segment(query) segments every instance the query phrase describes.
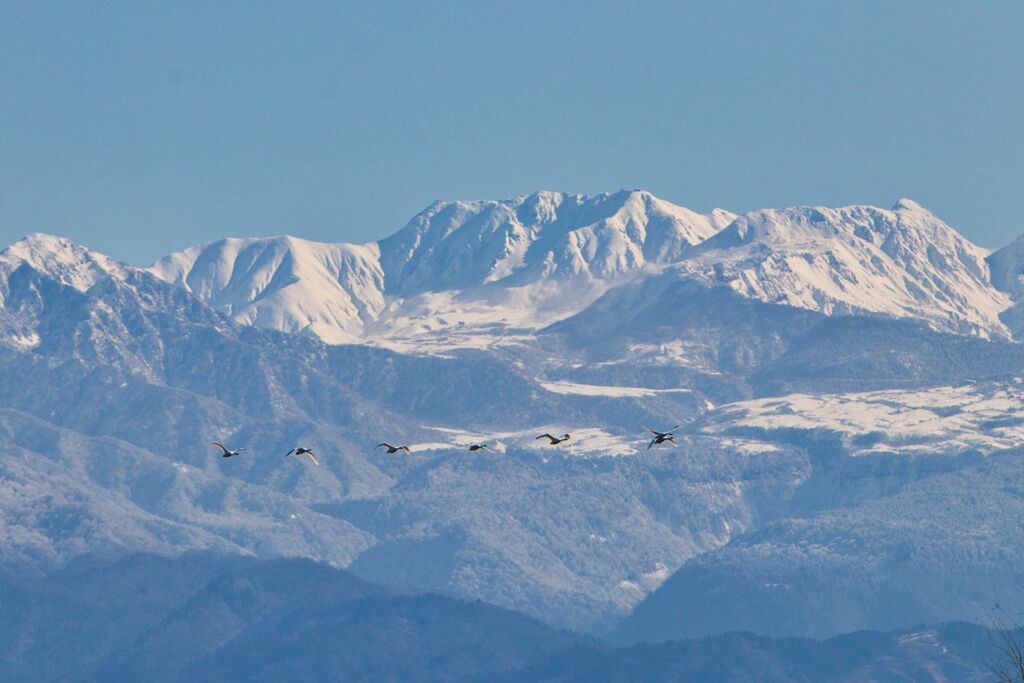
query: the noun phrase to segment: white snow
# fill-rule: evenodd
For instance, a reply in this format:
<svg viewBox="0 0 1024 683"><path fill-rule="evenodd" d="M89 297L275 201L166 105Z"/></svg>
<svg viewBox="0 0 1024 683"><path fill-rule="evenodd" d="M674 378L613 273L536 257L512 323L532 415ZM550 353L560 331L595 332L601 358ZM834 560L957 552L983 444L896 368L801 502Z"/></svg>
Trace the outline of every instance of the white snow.
<svg viewBox="0 0 1024 683"><path fill-rule="evenodd" d="M317 243L291 237L227 239L172 254L149 268L157 276L187 289L242 323L283 331L313 334L330 343L365 342L402 350L438 353L455 348L487 348L496 343L519 343L518 338L582 309L610 288L646 270L678 260L688 249L728 224L736 216L718 208L704 215L671 204L642 191L589 196L544 192L502 201L435 202L392 237L367 245Z"/></svg>
<svg viewBox="0 0 1024 683"><path fill-rule="evenodd" d="M443 442L422 442L420 443L412 443L408 445L409 449L413 453L429 451L446 450L451 450L458 447L456 444Z"/></svg>
<svg viewBox="0 0 1024 683"><path fill-rule="evenodd" d="M555 426L550 426L540 427L534 432L524 434L520 447L553 451L557 453L567 453L573 456L627 456L634 455L640 451L637 447L624 437L612 434L599 427L581 428L570 429L571 438L569 441L550 447L545 440L535 440L536 435L546 432L558 436L564 432Z"/></svg>
<svg viewBox="0 0 1024 683"><path fill-rule="evenodd" d="M11 335L4 338L3 342L24 350L31 349L37 347L41 340L38 333L32 332L31 334L23 335Z"/></svg>
<svg viewBox="0 0 1024 683"><path fill-rule="evenodd" d="M683 388L657 389L652 388L621 386L595 385L569 382L565 381L541 381L540 386L553 393L593 396L622 397L650 397L659 394L682 393L692 393L691 389Z"/></svg>
<svg viewBox="0 0 1024 683"><path fill-rule="evenodd" d="M471 431L457 428L430 426L431 430L450 435L450 441L430 442L410 444L412 452L430 450L461 449L477 443L487 443L494 452L503 453L511 449L520 449L540 452L553 455L569 455L575 457L633 456L646 448L647 440L639 431L637 437L632 439L609 432L599 427L575 427L570 430L571 437L569 441L553 446L545 440L536 440L538 435L548 433L558 436L566 432L565 426L554 424L543 424L527 430L485 432Z"/></svg>
<svg viewBox="0 0 1024 683"><path fill-rule="evenodd" d="M117 262L104 255L86 248L66 238L42 233L34 233L0 251L0 279L5 279L21 264L27 264L36 270L80 291L85 291L99 281L108 277L122 278L132 267Z"/></svg>
<svg viewBox="0 0 1024 683"><path fill-rule="evenodd" d="M651 592L663 583L669 576L671 572L664 563L657 562L651 571L643 573L638 577L630 579L623 579L618 582L617 586L621 589L643 595Z"/></svg>
<svg viewBox="0 0 1024 683"><path fill-rule="evenodd" d="M1010 334L998 315L1010 305L1010 299L991 285L985 250L974 245L911 200L902 199L890 212L866 205L839 208L799 207L781 210L767 209L747 214L693 250L676 268L681 275L693 276L709 284L725 284L738 293L770 303L784 304L834 314L865 312L920 319L941 330L972 335L1004 337Z"/></svg>
<svg viewBox="0 0 1024 683"><path fill-rule="evenodd" d="M149 270L163 280L177 284L225 312L238 322L281 331L311 333L330 343L344 343L359 340L364 320L374 318L384 306L383 281L377 245L324 244L290 237L261 239L230 238L188 249L161 259Z"/></svg>
<svg viewBox="0 0 1024 683"><path fill-rule="evenodd" d="M712 413L705 432L726 435L738 430L763 430L766 440L770 440L772 432L785 429L825 429L848 437L848 451L855 456L873 453L924 454L948 454L969 451L986 454L1024 444L1024 390L1019 384L971 385L957 387L941 387L912 391L887 391L826 395L799 394L727 404ZM732 448L759 449L756 439L732 444Z"/></svg>
<svg viewBox="0 0 1024 683"><path fill-rule="evenodd" d="M746 297L834 314L871 313L919 319L942 331L1001 338L1024 329L1024 312L999 320L1024 289L1017 281L1023 247L1013 244L989 256L912 200L902 199L889 211L867 206L766 209L739 217L718 208L704 215L669 203L641 190L588 196L546 192L499 201L435 202L392 237L366 245L320 243L291 237L226 239L171 254L148 269L156 276L184 287L242 324L314 335L330 343L367 343L424 353L528 343L537 330L580 311L612 288L663 273L729 287ZM36 233L0 252L0 277L24 262L83 292L104 277L123 277L131 268L61 238ZM636 353L700 369L702 358L680 343L667 340L658 349L637 345Z"/></svg>
<svg viewBox="0 0 1024 683"><path fill-rule="evenodd" d="M732 220L733 215L718 209L704 216L661 200L641 190L590 196L543 192L502 201L437 202L413 219L404 229L380 243L382 264L389 280L388 290L402 293L455 289L461 290L497 282L515 286L546 279L613 279L651 262L660 263L675 261L689 248L717 232Z"/></svg>

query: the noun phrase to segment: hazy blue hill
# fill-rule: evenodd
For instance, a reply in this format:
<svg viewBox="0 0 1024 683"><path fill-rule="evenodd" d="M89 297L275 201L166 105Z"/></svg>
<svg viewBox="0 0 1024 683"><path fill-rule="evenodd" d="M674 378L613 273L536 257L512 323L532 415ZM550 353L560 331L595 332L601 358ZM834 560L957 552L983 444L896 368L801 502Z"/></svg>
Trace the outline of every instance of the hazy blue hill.
<svg viewBox="0 0 1024 683"><path fill-rule="evenodd" d="M75 680L137 681L256 680L458 680L469 674L515 670L569 645L590 642L583 637L549 628L531 617L494 606L434 595L398 596L354 577L351 573L301 559L265 560L197 554L174 559L137 555L111 561L91 559L39 580L4 580L0 585L0 604L5 612L0 624L0 679L7 681Z"/></svg>
<svg viewBox="0 0 1024 683"><path fill-rule="evenodd" d="M252 560L237 556L219 556L204 554L187 554L177 558L134 555L111 561L100 558L83 558L58 572L40 579L9 579L0 585L0 669L3 680L65 680L96 665L108 654L128 645L191 597L197 589L221 573L250 564Z"/></svg>
<svg viewBox="0 0 1024 683"><path fill-rule="evenodd" d="M781 683L828 681L985 681L984 659L993 655L982 627L962 622L890 632L856 632L822 641L733 633L697 640L675 641L616 648L598 640L554 629L526 615L491 605L438 595L402 595L390 593L345 571L299 559L260 560L191 553L176 559L137 555L117 559L85 558L47 578L0 581L0 679L7 681L316 681L592 681L596 682L659 681L765 681Z"/></svg>
<svg viewBox="0 0 1024 683"><path fill-rule="evenodd" d="M579 636L553 630L524 615L481 603L470 603L437 596L369 598L333 605L327 600L321 608L293 611L250 628L227 645L184 670L182 680L221 681L233 678L252 681L313 680L380 681L456 681L475 676L491 679L500 672L515 671L551 653L575 643L586 642Z"/></svg>
<svg viewBox="0 0 1024 683"><path fill-rule="evenodd" d="M217 575L153 626L142 633L129 644L107 657L90 675L110 680L172 680L189 664L209 657L225 647L257 625L274 621L286 615L318 609L338 609L340 605L366 597L385 595L384 590L360 580L349 573L303 559L279 559L248 563ZM285 636L284 629L273 633L274 642L280 643ZM271 648L269 641L259 647Z"/></svg>
<svg viewBox="0 0 1024 683"><path fill-rule="evenodd" d="M984 663L993 654L983 627L967 623L950 623L935 627L892 632L857 632L821 641L795 638L773 639L746 633L730 633L700 640L672 641L655 644L642 644L620 649L598 649L579 645L557 653L540 664L491 680L502 681L558 681L562 683L630 683L637 680L652 683L719 683L726 680L732 683L893 683L913 681L955 682L987 681L992 679Z"/></svg>

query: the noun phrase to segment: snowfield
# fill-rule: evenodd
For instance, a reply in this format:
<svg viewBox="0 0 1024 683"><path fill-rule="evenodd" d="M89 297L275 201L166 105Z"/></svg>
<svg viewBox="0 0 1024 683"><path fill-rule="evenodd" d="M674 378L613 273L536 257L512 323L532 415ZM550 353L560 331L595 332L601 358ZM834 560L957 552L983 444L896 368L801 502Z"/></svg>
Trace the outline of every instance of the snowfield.
<svg viewBox="0 0 1024 683"><path fill-rule="evenodd" d="M972 452L986 455L1024 445L1024 385L1016 378L1009 384L970 384L958 387L939 387L918 391L887 391L829 395L791 395L724 405L708 418L709 426L702 430L710 434L763 434L769 442L773 434L796 430L822 430L840 435L852 456L876 454L913 455L934 455Z"/></svg>
<svg viewBox="0 0 1024 683"><path fill-rule="evenodd" d="M551 392L561 394L571 394L587 396L632 397L648 397L668 393L690 393L691 390L685 388L659 389L637 387L607 386L577 383L562 381L540 382L541 386Z"/></svg>

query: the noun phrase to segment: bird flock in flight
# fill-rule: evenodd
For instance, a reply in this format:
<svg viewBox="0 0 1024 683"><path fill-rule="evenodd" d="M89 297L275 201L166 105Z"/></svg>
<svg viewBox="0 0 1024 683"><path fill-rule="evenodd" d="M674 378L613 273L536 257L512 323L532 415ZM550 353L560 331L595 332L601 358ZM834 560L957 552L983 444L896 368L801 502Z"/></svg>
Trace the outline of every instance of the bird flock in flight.
<svg viewBox="0 0 1024 683"><path fill-rule="evenodd" d="M674 431L680 426L676 425L666 432L661 432L645 427L643 428L653 435L648 444L647 451L654 446L666 443L678 445L674 438ZM295 447L287 452L285 456L307 456L315 465L319 466L319 461L312 449L301 447ZM536 436L535 440L546 439L549 445L554 446L570 440L571 436L568 432L560 436L555 436L547 433ZM221 443L211 441L210 444L221 450L223 459L240 455L247 448L230 449ZM396 446L383 441L374 448L385 448L388 454L394 454L403 451L407 453L413 453L407 445ZM468 450L472 452L481 451L492 452L486 443L469 445Z"/></svg>

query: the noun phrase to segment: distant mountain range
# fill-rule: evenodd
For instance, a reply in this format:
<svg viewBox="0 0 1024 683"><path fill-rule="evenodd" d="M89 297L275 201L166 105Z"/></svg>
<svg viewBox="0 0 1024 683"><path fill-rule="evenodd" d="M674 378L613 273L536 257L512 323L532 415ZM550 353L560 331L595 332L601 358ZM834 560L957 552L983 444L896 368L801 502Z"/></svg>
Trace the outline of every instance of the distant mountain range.
<svg viewBox="0 0 1024 683"><path fill-rule="evenodd" d="M285 332L307 332L331 343L400 344L402 339L439 335L476 339L534 329L580 311L605 291L652 276L668 281L691 279L709 285L722 284L749 298L833 314L871 313L923 320L934 329L986 337L1012 336L1016 326L999 319L1020 293L1021 249L1016 243L989 255L910 199L901 199L890 212L862 205L837 209L814 207L755 211L740 217L720 209L701 215L638 190L590 196L543 193L501 201L434 203L389 239L363 245L317 243L290 237L225 239L164 257L148 270L159 278L177 284L237 322ZM34 234L4 252L8 269L22 260L80 290L99 277L132 268L58 238Z"/></svg>
<svg viewBox="0 0 1024 683"><path fill-rule="evenodd" d="M865 632L823 641L796 639L775 640L737 632L709 639L617 648L599 640L549 628L525 615L478 602L467 602L439 595L399 595L340 571L304 560L266 560L191 553L176 559L131 555L112 562L85 558L42 580L0 580L4 617L0 625L0 673L5 681L225 681L335 680L368 681L587 681L762 681L766 682L916 680L989 681L983 661L994 654L983 627L958 623L886 633Z"/></svg>
<svg viewBox="0 0 1024 683"><path fill-rule="evenodd" d="M84 556L198 551L257 558L303 557L341 567L390 590L438 592L518 610L556 626L631 641L705 637L731 630L809 637L981 618L994 603L1023 607L1024 547L1015 526L1024 500L1021 305L1024 248L1017 242L989 254L907 198L888 210L869 207L768 209L737 216L720 209L701 215L637 190L592 196L544 193L502 201L434 203L393 236L369 245L321 244L289 237L228 239L172 254L148 268L121 263L60 237L34 234L0 252L0 567L16 578L45 576ZM679 445L648 448L648 428L675 426ZM283 456L296 445L314 447L322 466ZM412 454L389 455L373 447L384 440L410 445ZM209 441L250 449L237 458L221 459ZM534 439L543 432L573 434L558 447ZM494 451L469 453L468 445L484 442Z"/></svg>
<svg viewBox="0 0 1024 683"><path fill-rule="evenodd" d="M669 281L687 277L709 285L723 284L746 297L832 314L874 313L922 320L939 330L990 337L1012 334L999 315L1009 308L1021 262L1013 245L991 256L998 277L991 277L984 250L975 246L915 202L902 198L890 212L863 205L838 209L816 207L755 211L741 217L719 209L703 215L670 204L641 190L590 197L547 193L501 201L434 203L393 236L369 245L321 244L286 237L219 241L165 257L150 270L159 277L182 286L241 323L288 332L304 330L330 342L386 343L389 338L462 327L501 333L517 327L533 328L582 310L599 295L624 283L657 275Z"/></svg>

